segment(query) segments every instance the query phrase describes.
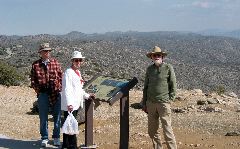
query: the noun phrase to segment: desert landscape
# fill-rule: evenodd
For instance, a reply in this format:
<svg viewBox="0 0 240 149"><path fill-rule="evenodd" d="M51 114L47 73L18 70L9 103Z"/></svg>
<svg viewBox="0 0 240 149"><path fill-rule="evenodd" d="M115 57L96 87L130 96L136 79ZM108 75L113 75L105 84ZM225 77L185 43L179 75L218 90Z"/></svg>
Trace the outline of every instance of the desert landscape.
<svg viewBox="0 0 240 149"><path fill-rule="evenodd" d="M235 15L240 13L240 0L175 0L167 1L159 0L83 1L79 0L73 1L62 1L56 0L46 1L22 0L16 1L6 0L0 2L0 125L0 149L39 149L41 143L39 129L39 120L36 94L31 87L31 72L33 62L41 58L39 50L41 44L49 45L51 49L50 57L57 59L63 72L72 65L72 52L77 51L81 52L83 60L79 69L87 92L99 93L97 86L86 87L89 82L98 75L123 80L130 80L135 77L138 83L129 91L129 127L129 132L125 129L123 130L129 134L129 149L152 149L152 142L148 134L148 115L142 109L142 97L147 68L155 62L146 55L156 46L160 47L161 51L167 53L162 62L173 65L177 83L177 93L176 100L171 103L172 119L172 126L176 138L178 149L240 149L240 15ZM102 99L100 106L93 112L93 141L98 149L118 149L123 144L120 139L120 107L123 103L119 100L112 105L103 101L103 97L96 97ZM79 123L78 145L80 149L85 144L86 123ZM53 125L53 117L49 111L49 145L45 148L61 148L53 145L52 135ZM101 94L107 96L107 100L118 91L110 89L108 93ZM168 148L160 128L161 139L164 149ZM51 85L54 79L50 77L51 83L45 86ZM82 122L78 116L77 121ZM61 134L61 144L63 139Z"/></svg>
<svg viewBox="0 0 240 149"><path fill-rule="evenodd" d="M175 102L172 103L172 123L179 149L206 149L210 148L217 149L235 149L240 147L240 139L239 132L240 128L239 123L240 118L239 107L239 98L233 93L220 96L214 93L208 94L204 93L199 89L195 89L193 90L178 90L177 98ZM0 126L0 148L29 148L31 149L40 148L39 120L37 115L30 112L36 99L34 91L30 88L25 86L12 86L10 87L0 86ZM117 102L112 106L110 106L106 103L102 103L94 112L93 140L99 149L115 149L119 148L120 135L119 116L120 112L119 107L119 102ZM130 90L129 129L129 148L134 149L147 149L152 147L151 142L147 133L147 114L142 111L139 107L139 103L141 102L142 94L141 90ZM84 139L85 127L82 123L79 128L80 132L78 136L78 144L79 146L84 144ZM51 119L51 115L49 115L49 131L51 132L53 127L53 123ZM52 146L50 141L48 148L58 148L53 146ZM164 143L164 138L162 137L163 145Z"/></svg>

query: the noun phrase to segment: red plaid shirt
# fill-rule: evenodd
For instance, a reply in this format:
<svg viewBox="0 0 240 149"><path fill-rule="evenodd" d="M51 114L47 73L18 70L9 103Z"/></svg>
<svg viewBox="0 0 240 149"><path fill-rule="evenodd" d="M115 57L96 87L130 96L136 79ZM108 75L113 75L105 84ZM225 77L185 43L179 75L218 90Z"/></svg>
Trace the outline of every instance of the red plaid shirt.
<svg viewBox="0 0 240 149"><path fill-rule="evenodd" d="M62 70L60 65L56 59L52 58L50 58L48 63L47 66L43 63L42 59L40 59L36 61L32 64L31 77L31 87L37 92L45 92L49 94L49 99L51 104L53 104L56 102L58 93L61 91L62 85Z"/></svg>

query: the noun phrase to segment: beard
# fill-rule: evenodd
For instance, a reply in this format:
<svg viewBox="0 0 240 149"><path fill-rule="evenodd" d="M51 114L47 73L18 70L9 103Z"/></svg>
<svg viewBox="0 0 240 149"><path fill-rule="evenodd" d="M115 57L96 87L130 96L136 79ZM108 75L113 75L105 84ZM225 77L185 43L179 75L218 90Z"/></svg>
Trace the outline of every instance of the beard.
<svg viewBox="0 0 240 149"><path fill-rule="evenodd" d="M154 64L157 66L159 66L162 62L162 60L154 60Z"/></svg>

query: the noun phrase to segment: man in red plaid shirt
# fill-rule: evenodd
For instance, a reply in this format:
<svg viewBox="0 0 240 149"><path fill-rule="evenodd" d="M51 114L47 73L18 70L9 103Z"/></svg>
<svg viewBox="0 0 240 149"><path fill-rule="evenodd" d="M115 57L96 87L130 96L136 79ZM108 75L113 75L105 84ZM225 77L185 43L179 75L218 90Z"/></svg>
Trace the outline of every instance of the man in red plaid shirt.
<svg viewBox="0 0 240 149"><path fill-rule="evenodd" d="M40 124L40 132L42 141L41 145L42 147L46 147L48 143L49 139L48 138L48 117L49 107L51 107L53 111L54 125L53 134L52 136L54 145L59 147L60 143L60 133L61 105L61 98L60 93L62 85L61 83L62 81L62 71L61 67L59 63L56 59L50 57L50 52L52 49L50 48L48 43L45 43L40 45L38 52L39 53L41 58L33 63L32 65L31 76L31 86L35 91L37 93L38 103L39 112Z"/></svg>

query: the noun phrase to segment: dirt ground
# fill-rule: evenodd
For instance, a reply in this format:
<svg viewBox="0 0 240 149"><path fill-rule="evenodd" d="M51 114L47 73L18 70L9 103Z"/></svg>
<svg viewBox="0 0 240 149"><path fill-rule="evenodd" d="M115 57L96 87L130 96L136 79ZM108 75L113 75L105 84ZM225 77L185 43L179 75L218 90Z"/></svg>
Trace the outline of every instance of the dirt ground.
<svg viewBox="0 0 240 149"><path fill-rule="evenodd" d="M186 91L178 90L178 100L173 103L172 106L173 111L185 111L183 112L172 112L172 124L179 149L190 149L194 148L199 149L233 149L240 148L240 136L225 136L228 132L239 131L240 129L240 112L238 112L238 99L226 96L211 96L212 98L222 102L211 105L207 104L202 106L197 105L197 100L204 100L208 98L198 90L192 91ZM8 87L0 86L0 135L3 135L13 139L24 140L40 140L39 127L39 122L38 115L31 114L31 110L33 103L36 99L34 91L30 88L26 87ZM113 106L103 103L94 111L93 138L94 142L98 147L100 149L115 149L119 148L119 143L120 137L119 133L120 129L119 119L120 113L120 109L119 102L116 102ZM147 115L135 106L141 101L142 95L141 91L132 90L130 91L129 124L129 148L134 149L148 149L152 147L152 144L147 133ZM83 123L80 127L80 133L78 136L78 146L84 144L84 139L85 127ZM49 131L51 135L53 125L50 114L49 117ZM210 109L214 109L216 111L207 111ZM5 148L1 145L1 140L0 142L0 148ZM165 148L163 136L162 140Z"/></svg>

